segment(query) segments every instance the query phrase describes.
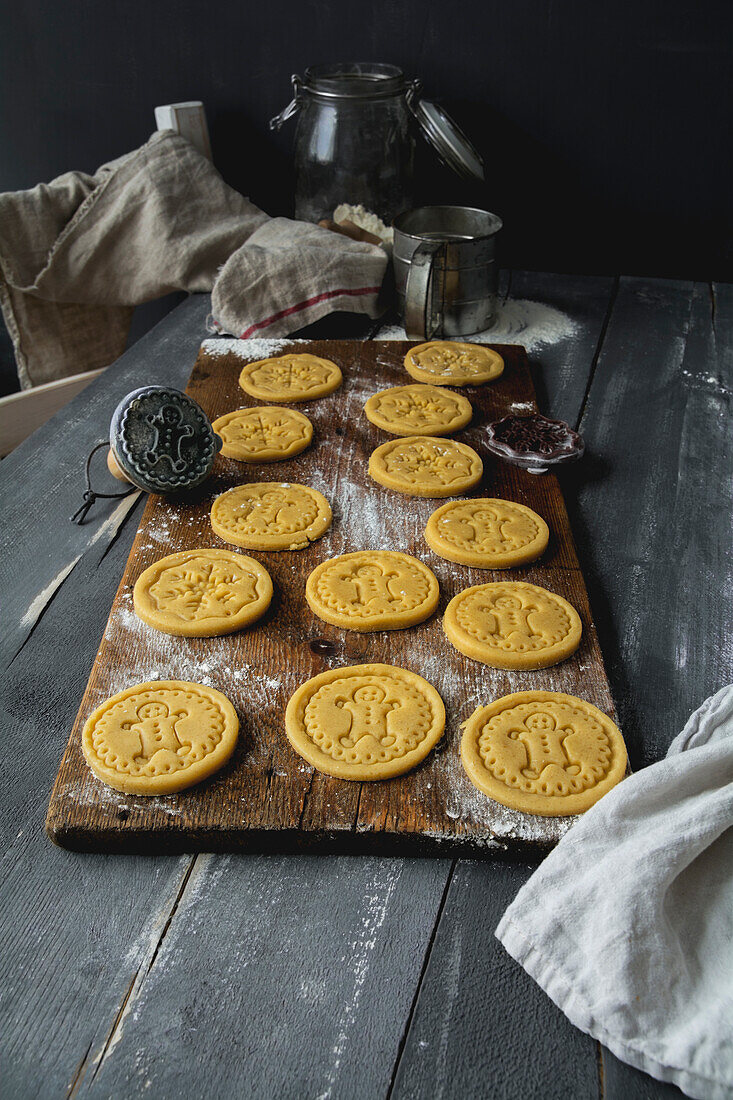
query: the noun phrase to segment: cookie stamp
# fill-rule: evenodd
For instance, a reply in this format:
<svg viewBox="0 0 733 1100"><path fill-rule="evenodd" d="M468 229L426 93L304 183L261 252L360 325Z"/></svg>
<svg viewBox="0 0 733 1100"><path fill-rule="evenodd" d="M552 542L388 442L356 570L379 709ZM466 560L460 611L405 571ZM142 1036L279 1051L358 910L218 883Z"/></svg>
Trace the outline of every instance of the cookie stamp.
<svg viewBox="0 0 733 1100"><path fill-rule="evenodd" d="M302 452L310 445L313 435L313 424L304 414L292 409L262 406L235 410L213 421L212 428L224 440L221 452L223 456L247 463L270 462L287 460Z"/></svg>
<svg viewBox="0 0 733 1100"><path fill-rule="evenodd" d="M319 771L340 779L366 781L385 779L407 772L425 758L442 736L445 725L445 708L439 693L423 678L407 670L384 664L367 664L329 670L309 680L298 688L288 703L285 719L287 737L295 751Z"/></svg>
<svg viewBox="0 0 733 1100"><path fill-rule="evenodd" d="M311 572L306 584L306 599L311 609L320 619L335 626L362 632L401 629L422 622L433 613L438 604L439 588L437 579L431 570L417 559L399 552L366 550L347 554L322 562Z"/></svg>
<svg viewBox="0 0 733 1100"><path fill-rule="evenodd" d="M426 540L435 553L450 561L479 568L492 569L504 569L530 562L538 558L546 549L549 537L549 528L543 519L531 509L523 505L497 498L452 501L438 508L429 518L425 531Z"/></svg>
<svg viewBox="0 0 733 1100"><path fill-rule="evenodd" d="M137 389L126 395L114 411L110 425L110 447L114 465L110 468L114 475L148 492L165 494L182 492L194 488L209 476L220 444L202 408L189 395L171 388L151 385Z"/></svg>
<svg viewBox="0 0 733 1100"><path fill-rule="evenodd" d="M498 353L482 345L451 341L431 341L416 346L409 350L404 361L407 372L418 381L440 386L445 385L459 386L478 385L498 378L504 370L504 361Z"/></svg>
<svg viewBox="0 0 733 1100"><path fill-rule="evenodd" d="M324 534L331 524L332 514L329 503L321 493L311 487L290 483L265 482L239 485L217 497L212 506L210 519L214 532L225 541L248 549L268 551L303 549Z"/></svg>
<svg viewBox="0 0 733 1100"><path fill-rule="evenodd" d="M386 442L374 450L370 457L368 471L372 479L384 486L405 494L419 497L436 498L463 494L482 480L483 467L480 457L470 446L453 440L424 436L411 436Z"/></svg>
<svg viewBox="0 0 733 1100"><path fill-rule="evenodd" d="M395 436L409 436L417 434L436 436L448 435L466 426L472 418L472 407L469 401L463 396L433 385L406 385L381 391L371 396L363 408L368 421Z"/></svg>
<svg viewBox="0 0 733 1100"><path fill-rule="evenodd" d="M492 667L506 669L536 669L551 666L567 658L579 647L583 625L575 608L561 597L538 586L523 582L500 581L471 587L458 593L448 604L443 621L444 630L451 643L462 653Z"/></svg>
<svg viewBox="0 0 733 1100"><path fill-rule="evenodd" d="M237 741L239 722L234 706L222 693L211 687L180 681L157 681L133 686L109 698L90 715L82 731L82 751L93 773L105 784L123 792L140 795L156 795L177 792L200 782L224 765L232 755Z"/></svg>
<svg viewBox="0 0 733 1100"><path fill-rule="evenodd" d="M592 704L571 695L541 691L529 691L509 695L477 709L463 725L461 757L464 768L474 786L505 806L543 816L564 816L584 812L624 778L627 765L627 752L621 732L612 720Z"/></svg>
<svg viewBox="0 0 733 1100"><path fill-rule="evenodd" d="M273 594L272 581L266 569L251 557L223 549L197 549L183 551L166 556L147 568L136 581L133 592L134 608L139 618L156 629L171 635L194 637L211 637L235 632L259 619L268 608Z"/></svg>
<svg viewBox="0 0 733 1100"><path fill-rule="evenodd" d="M289 353L282 356L256 361L245 366L240 375L239 384L244 391L256 399L279 403L302 402L324 396L336 390L342 383L342 373L338 366L329 360L306 353Z"/></svg>

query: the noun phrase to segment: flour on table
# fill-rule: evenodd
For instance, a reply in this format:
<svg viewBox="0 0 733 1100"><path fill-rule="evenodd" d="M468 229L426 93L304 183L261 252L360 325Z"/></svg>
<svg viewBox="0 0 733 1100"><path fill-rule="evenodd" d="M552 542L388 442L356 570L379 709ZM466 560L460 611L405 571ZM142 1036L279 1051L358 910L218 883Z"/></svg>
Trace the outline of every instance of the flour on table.
<svg viewBox="0 0 733 1100"><path fill-rule="evenodd" d="M497 306L498 314L493 326L483 332L460 338L463 342L490 342L523 345L529 353L543 346L554 344L571 337L578 331L578 324L566 314L551 306L531 300L518 299L505 302ZM377 338L381 340L403 340L407 339L404 327L391 326L380 331Z"/></svg>

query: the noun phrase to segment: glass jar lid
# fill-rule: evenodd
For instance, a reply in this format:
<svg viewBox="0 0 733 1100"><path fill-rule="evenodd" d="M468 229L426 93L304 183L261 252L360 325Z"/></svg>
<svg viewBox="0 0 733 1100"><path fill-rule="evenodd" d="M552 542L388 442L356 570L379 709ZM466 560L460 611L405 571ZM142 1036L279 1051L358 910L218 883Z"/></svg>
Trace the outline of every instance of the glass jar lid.
<svg viewBox="0 0 733 1100"><path fill-rule="evenodd" d="M483 181L485 177L483 161L475 147L453 118L439 105L415 96L410 101L411 108L424 136L434 148L441 161L465 179Z"/></svg>

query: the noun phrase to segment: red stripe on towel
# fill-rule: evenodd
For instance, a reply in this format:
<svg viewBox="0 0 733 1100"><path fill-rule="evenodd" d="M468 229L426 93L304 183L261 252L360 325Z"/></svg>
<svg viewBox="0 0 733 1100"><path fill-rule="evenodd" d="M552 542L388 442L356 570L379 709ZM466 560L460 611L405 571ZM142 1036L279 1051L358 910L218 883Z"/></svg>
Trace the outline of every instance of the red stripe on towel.
<svg viewBox="0 0 733 1100"><path fill-rule="evenodd" d="M246 339L250 337L256 332L268 326L278 320L316 304L322 301L342 296L361 296L380 292L381 286L371 286L362 288L350 289L342 289L324 292L309 299L276 313L264 320L252 325L241 334L240 339Z"/></svg>

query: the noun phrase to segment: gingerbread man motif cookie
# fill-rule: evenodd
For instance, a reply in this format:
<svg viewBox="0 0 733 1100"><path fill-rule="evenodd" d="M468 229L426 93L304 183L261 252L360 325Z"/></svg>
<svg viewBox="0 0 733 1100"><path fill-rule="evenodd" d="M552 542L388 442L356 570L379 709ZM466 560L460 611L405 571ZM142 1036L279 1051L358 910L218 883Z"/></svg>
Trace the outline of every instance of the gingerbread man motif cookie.
<svg viewBox="0 0 733 1100"><path fill-rule="evenodd" d="M459 386L478 385L498 378L504 370L504 361L498 353L482 345L452 341L431 341L414 347L405 356L405 367L408 373L419 382L430 383L440 386Z"/></svg>
<svg viewBox="0 0 733 1100"><path fill-rule="evenodd" d="M292 409L262 406L235 410L213 421L212 428L224 441L221 451L222 456L249 463L284 461L291 458L305 450L313 439L313 424L304 414Z"/></svg>
<svg viewBox="0 0 733 1100"><path fill-rule="evenodd" d="M371 396L365 404L364 411L370 422L393 435L408 436L419 434L434 436L443 436L459 430L470 422L472 415L472 407L469 401L463 396L433 385L406 385L381 391Z"/></svg>
<svg viewBox="0 0 733 1100"><path fill-rule="evenodd" d="M479 568L492 569L510 568L537 559L546 549L549 537L549 527L538 514L526 506L498 498L452 501L440 507L431 515L425 530L426 541L437 554L450 561Z"/></svg>
<svg viewBox="0 0 733 1100"><path fill-rule="evenodd" d="M278 403L302 402L321 397L335 391L342 383L342 374L340 368L329 360L304 352L298 352L249 363L242 370L239 381L241 388L252 397L261 400Z"/></svg>
<svg viewBox="0 0 733 1100"><path fill-rule="evenodd" d="M82 731L82 750L90 768L102 782L120 791L140 795L156 795L177 792L198 783L223 766L231 757L237 741L239 722L234 706L222 693L211 687L180 681L157 681L133 686L109 698L90 715Z"/></svg>
<svg viewBox="0 0 733 1100"><path fill-rule="evenodd" d="M541 691L528 691L510 695L478 708L464 724L461 751L462 763L472 783L491 798L511 808L544 816L562 816L584 812L625 777L627 764L627 752L621 732L610 718L592 704L571 695Z"/></svg>
<svg viewBox="0 0 733 1100"><path fill-rule="evenodd" d="M286 711L286 734L294 749L317 770L340 779L366 781L385 779L407 772L425 758L442 736L445 725L445 708L439 693L423 678L407 670L384 664L367 664L328 670L302 684L290 699Z"/></svg>
<svg viewBox="0 0 733 1100"><path fill-rule="evenodd" d="M137 616L151 626L167 634L191 637L209 637L231 633L253 623L263 615L270 603L273 592L272 581L266 569L251 557L223 549L198 549L183 551L166 556L147 568L136 581L133 592L134 605Z"/></svg>
<svg viewBox="0 0 733 1100"><path fill-rule="evenodd" d="M253 550L267 551L303 549L324 534L332 522L332 513L329 503L321 493L307 486L290 483L265 482L240 485L218 496L212 506L210 519L214 532L225 541Z"/></svg>
<svg viewBox="0 0 733 1100"><path fill-rule="evenodd" d="M361 632L401 629L422 622L434 612L439 598L438 580L431 570L417 559L399 552L366 550L347 554L322 562L311 572L306 585L306 599L313 612L324 621L336 626Z"/></svg>
<svg viewBox="0 0 733 1100"><path fill-rule="evenodd" d="M388 441L375 449L370 457L368 471L373 479L384 486L405 494L419 497L438 498L462 494L477 484L482 477L483 467L480 457L470 446L453 440L422 436L411 436Z"/></svg>
<svg viewBox="0 0 733 1100"><path fill-rule="evenodd" d="M443 621L444 630L451 643L461 652L474 659L496 668L511 669L538 669L556 664L570 656L577 649L581 639L582 623L575 608L561 597L538 586L524 582L503 581L475 586L459 592L448 604Z"/></svg>

